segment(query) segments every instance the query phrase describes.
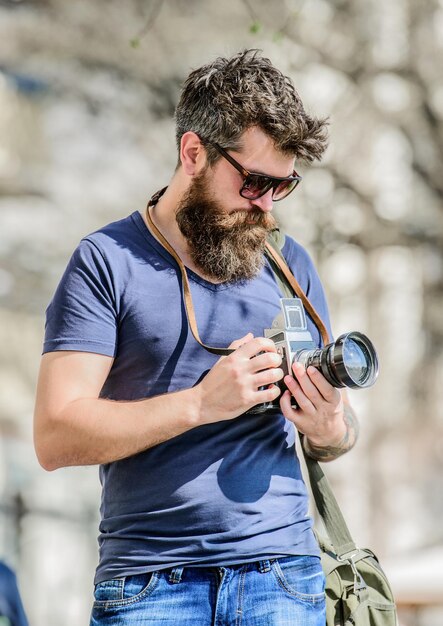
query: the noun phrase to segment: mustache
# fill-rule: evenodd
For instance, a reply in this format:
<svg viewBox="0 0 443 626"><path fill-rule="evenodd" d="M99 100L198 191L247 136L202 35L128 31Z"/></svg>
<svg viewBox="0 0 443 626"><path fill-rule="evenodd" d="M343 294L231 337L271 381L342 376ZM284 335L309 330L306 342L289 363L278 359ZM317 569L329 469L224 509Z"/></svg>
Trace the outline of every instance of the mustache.
<svg viewBox="0 0 443 626"><path fill-rule="evenodd" d="M276 222L270 213L265 213L259 209L251 209L249 210L238 210L228 214L219 214L214 216L219 226L229 229L246 226L262 228L267 231L271 230L276 227Z"/></svg>

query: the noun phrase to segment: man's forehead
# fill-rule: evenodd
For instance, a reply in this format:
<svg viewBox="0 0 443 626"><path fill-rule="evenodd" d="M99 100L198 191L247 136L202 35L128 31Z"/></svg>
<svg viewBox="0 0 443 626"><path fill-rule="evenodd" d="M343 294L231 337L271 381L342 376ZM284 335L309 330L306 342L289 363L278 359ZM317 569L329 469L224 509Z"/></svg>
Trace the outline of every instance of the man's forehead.
<svg viewBox="0 0 443 626"><path fill-rule="evenodd" d="M287 152L284 152L276 146L274 140L260 129L253 127L243 133L233 148L242 158L242 165L248 169L257 173L268 175L270 174L270 167L279 169L288 170L287 176L291 174L294 167L295 155ZM273 175L280 176L287 175L280 172Z"/></svg>
<svg viewBox="0 0 443 626"><path fill-rule="evenodd" d="M294 161L296 157L295 153L284 151L279 148L273 138L258 127L249 127L233 144L233 148L240 153L263 152L275 153L279 159L293 160Z"/></svg>

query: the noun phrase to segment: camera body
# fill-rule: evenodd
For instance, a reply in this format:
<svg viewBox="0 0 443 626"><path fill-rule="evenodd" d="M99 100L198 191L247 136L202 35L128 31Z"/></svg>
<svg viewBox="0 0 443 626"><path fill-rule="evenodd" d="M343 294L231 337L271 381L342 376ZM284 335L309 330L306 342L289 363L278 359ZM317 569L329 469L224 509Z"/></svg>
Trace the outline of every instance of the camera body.
<svg viewBox="0 0 443 626"><path fill-rule="evenodd" d="M281 368L285 376L292 373L292 365L302 351L308 351L318 349L307 326L306 315L302 301L298 298L280 298L281 312L274 320L270 329L264 329L264 336L273 340L276 346L277 351L282 358ZM277 400L272 402L264 403L253 408L253 412L258 413L277 413L281 412L279 401ZM281 380L277 383L283 392L287 386ZM294 408L298 408L295 399L291 396L291 403Z"/></svg>
<svg viewBox="0 0 443 626"><path fill-rule="evenodd" d="M274 320L271 329L264 329L264 336L271 339L275 343L277 351L282 357L282 368L285 375L292 374L292 366L294 362L301 362L306 369L311 365L319 369L328 382L335 387L363 388L373 385L378 375L378 360L376 351L371 341L363 334L355 331L341 335L335 342L321 348L318 347L308 329L304 307L301 298L280 298L281 312ZM249 412L258 413L281 413L279 400L254 406ZM278 384L283 393L287 386L281 380ZM291 395L291 404L294 408L298 408L295 400Z"/></svg>
<svg viewBox="0 0 443 626"><path fill-rule="evenodd" d="M282 357L282 365L285 375L292 372L292 363L297 360L299 355L306 350L316 350L317 346L314 341L311 334L308 330L305 312L301 299L297 298L280 298L282 312L276 317L270 329L264 329L264 336L273 340L276 346L278 352Z"/></svg>

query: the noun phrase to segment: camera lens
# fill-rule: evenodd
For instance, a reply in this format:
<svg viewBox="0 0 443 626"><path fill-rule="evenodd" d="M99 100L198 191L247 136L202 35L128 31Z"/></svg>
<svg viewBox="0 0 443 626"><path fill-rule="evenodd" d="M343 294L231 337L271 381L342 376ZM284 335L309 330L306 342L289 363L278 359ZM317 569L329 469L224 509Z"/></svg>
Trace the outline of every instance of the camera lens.
<svg viewBox="0 0 443 626"><path fill-rule="evenodd" d="M364 334L357 332L352 332L341 335L334 343L329 344L322 349L311 351L302 351L295 359L304 363L306 368L310 365L317 367L331 384L336 387L364 388L373 385L378 375L378 360L376 351L372 343Z"/></svg>
<svg viewBox="0 0 443 626"><path fill-rule="evenodd" d="M370 370L369 361L367 357L367 353L355 340L348 338L344 341L343 352L343 363L349 376L350 376L352 380L359 384L364 384L368 376Z"/></svg>
<svg viewBox="0 0 443 626"><path fill-rule="evenodd" d="M333 358L335 369L340 379L346 386L358 388L371 386L375 381L378 375L378 359L373 345L365 335L357 332L352 332L341 336L333 346L334 353Z"/></svg>

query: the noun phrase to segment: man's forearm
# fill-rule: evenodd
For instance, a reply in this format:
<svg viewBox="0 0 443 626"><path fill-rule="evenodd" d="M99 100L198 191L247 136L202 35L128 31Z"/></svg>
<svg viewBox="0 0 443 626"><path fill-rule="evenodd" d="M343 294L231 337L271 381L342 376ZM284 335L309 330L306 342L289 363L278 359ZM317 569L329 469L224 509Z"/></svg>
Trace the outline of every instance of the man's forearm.
<svg viewBox="0 0 443 626"><path fill-rule="evenodd" d="M46 470L53 470L65 466L109 463L136 454L185 432L199 425L199 394L194 388L147 399L130 402L91 398L82 398L71 402L59 414L40 421L37 415L35 431L35 444L40 463Z"/></svg>
<svg viewBox="0 0 443 626"><path fill-rule="evenodd" d="M306 453L312 458L321 462L329 462L341 456L350 450L355 444L357 440L359 432L359 425L358 420L353 410L349 404L345 404L344 409L343 418L346 428L345 434L342 439L338 444L327 446L317 446L312 444L306 436L303 439L303 446Z"/></svg>
<svg viewBox="0 0 443 626"><path fill-rule="evenodd" d="M281 359L272 340L262 337L254 338L249 334L231 343L232 354L217 361L197 385L192 388L137 401L114 401L97 398L112 366L112 359L100 354L71 351L57 351L43 355L37 388L34 427L35 448L41 465L48 470L70 465L85 465L110 463L136 454L203 424L233 419L258 404L275 401L280 392L276 382L282 378Z"/></svg>

